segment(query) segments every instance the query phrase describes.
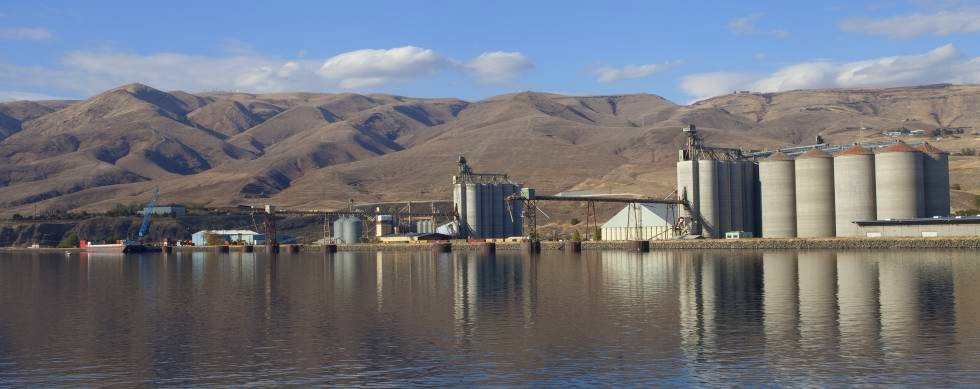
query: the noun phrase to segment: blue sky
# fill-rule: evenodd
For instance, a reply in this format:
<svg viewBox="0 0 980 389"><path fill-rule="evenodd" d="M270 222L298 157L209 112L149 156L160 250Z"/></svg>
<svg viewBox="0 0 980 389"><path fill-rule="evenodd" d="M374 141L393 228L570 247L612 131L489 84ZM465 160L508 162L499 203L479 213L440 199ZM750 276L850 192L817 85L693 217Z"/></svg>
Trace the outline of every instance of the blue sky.
<svg viewBox="0 0 980 389"><path fill-rule="evenodd" d="M682 104L737 89L770 92L806 88L834 88L980 82L980 3L960 1L791 2L519 1L456 1L261 2L23 1L0 3L0 100L53 97L82 98L125 83L142 82L161 89L190 91L233 90L252 92L291 91L389 93L422 97L458 97L475 100L503 93L527 90L573 94L655 93Z"/></svg>

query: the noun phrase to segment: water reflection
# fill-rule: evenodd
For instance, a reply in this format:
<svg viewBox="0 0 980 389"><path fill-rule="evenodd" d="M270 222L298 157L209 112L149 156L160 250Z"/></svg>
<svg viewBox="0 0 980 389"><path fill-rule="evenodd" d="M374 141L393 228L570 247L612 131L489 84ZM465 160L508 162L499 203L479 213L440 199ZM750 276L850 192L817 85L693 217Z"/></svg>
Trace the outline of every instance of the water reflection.
<svg viewBox="0 0 980 389"><path fill-rule="evenodd" d="M363 385L380 383L441 385L502 383L535 385L598 384L613 382L721 385L775 383L838 385L851 383L925 385L967 384L980 378L980 286L980 254L965 251L847 252L814 251L804 252L687 251L638 253L609 251L578 254L548 253L532 256L510 253L338 253L331 255L266 255L255 252L150 254L140 256L0 254L0 384L22 386L109 384L125 385L312 384Z"/></svg>

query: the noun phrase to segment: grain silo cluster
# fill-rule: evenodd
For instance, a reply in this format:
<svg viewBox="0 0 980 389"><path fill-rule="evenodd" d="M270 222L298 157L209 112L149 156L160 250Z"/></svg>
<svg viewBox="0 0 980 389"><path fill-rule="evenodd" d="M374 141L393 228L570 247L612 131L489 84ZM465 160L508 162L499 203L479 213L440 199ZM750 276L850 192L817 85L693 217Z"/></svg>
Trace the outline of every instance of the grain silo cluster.
<svg viewBox="0 0 980 389"><path fill-rule="evenodd" d="M909 219L949 215L948 154L925 143L914 148L904 143L895 143L874 153L860 146L854 146L833 156L819 149L813 149L793 159L781 153L775 153L759 163L760 196L762 200L762 236L776 238L853 237L861 235L855 222L884 219Z"/></svg>
<svg viewBox="0 0 980 389"><path fill-rule="evenodd" d="M742 150L704 147L693 126L684 130L690 133L688 147L681 152L677 168L678 196L689 203L682 216L689 220L688 233L709 238L725 237L729 233L769 238L859 237L866 234L856 222L949 217L950 209L948 154L926 143L913 147L900 141L871 145L878 148L876 153L857 144L848 147L823 144L785 149L781 151L743 154ZM837 151L835 156L827 150Z"/></svg>
<svg viewBox="0 0 980 389"><path fill-rule="evenodd" d="M521 235L523 231L521 215L521 206L519 202L508 203L507 198L521 191L521 185L511 182L505 174L481 174L473 173L464 158L460 157L458 174L453 177L453 201L459 220L459 236L472 239L501 238Z"/></svg>

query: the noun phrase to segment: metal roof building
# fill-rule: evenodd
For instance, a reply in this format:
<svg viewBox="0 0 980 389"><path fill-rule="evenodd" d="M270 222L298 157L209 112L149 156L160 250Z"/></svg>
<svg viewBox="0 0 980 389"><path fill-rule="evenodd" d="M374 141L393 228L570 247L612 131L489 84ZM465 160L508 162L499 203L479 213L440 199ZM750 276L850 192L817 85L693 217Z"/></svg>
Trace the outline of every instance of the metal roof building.
<svg viewBox="0 0 980 389"><path fill-rule="evenodd" d="M858 236L867 237L969 237L980 236L980 215L976 216L965 216L899 219L891 219L856 221L860 232Z"/></svg>
<svg viewBox="0 0 980 389"><path fill-rule="evenodd" d="M192 241L195 246L200 246L207 245L207 235L216 235L222 240L229 242L236 242L240 241L246 244L260 244L264 243L265 239L264 235L254 231L248 230L202 230L192 234Z"/></svg>
<svg viewBox="0 0 980 389"><path fill-rule="evenodd" d="M620 211L608 221L601 226L601 239L608 241L641 240L662 239L670 239L674 237L674 232L672 228L676 220L677 214L676 206L671 204L647 204L629 204Z"/></svg>

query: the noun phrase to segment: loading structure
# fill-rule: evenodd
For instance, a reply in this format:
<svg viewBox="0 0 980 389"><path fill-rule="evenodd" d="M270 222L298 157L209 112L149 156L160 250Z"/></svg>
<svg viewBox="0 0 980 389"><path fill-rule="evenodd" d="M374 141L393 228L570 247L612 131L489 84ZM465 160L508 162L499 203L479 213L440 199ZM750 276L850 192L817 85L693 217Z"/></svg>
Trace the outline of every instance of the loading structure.
<svg viewBox="0 0 980 389"><path fill-rule="evenodd" d="M523 235L522 220L520 210L511 208L518 205L507 202L508 197L521 192L522 185L510 180L506 174L474 173L464 156L460 156L457 162L458 172L453 177L453 206L457 216L458 234L459 238L473 239L504 238Z"/></svg>

